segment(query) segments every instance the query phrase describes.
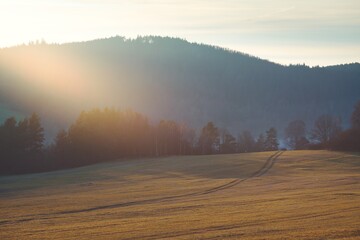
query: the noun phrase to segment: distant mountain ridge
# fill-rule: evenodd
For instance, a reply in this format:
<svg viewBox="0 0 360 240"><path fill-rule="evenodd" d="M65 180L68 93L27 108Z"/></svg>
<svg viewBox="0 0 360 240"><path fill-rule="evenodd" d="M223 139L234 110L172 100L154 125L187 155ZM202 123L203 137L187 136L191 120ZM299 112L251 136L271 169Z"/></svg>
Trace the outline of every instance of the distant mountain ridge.
<svg viewBox="0 0 360 240"><path fill-rule="evenodd" d="M155 121L161 118L172 119L185 122L196 128L203 126L207 121L213 121L220 127L226 127L235 134L244 130L250 130L256 135L273 125L281 132L290 120L301 119L305 121L309 130L314 121L319 115L327 113L341 116L346 127L348 123L348 119L356 101L360 100L360 64L356 63L324 67L308 67L304 65L295 65L285 66L245 54L218 47L188 42L178 38L147 36L134 39L126 39L122 37L116 37L85 42L62 44L39 44L0 49L0 103L1 109L0 118L6 118L8 112L21 114L36 111L46 122L45 126L51 136L61 127L66 127L73 121L80 111L96 107L131 108L147 115Z"/></svg>

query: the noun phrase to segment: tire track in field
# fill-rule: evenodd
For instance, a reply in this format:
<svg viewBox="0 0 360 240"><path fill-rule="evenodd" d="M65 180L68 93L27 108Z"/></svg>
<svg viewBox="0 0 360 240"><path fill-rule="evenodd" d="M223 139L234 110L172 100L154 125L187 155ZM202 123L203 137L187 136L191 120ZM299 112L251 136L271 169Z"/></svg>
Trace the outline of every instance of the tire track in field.
<svg viewBox="0 0 360 240"><path fill-rule="evenodd" d="M259 177L263 175L269 171L272 167L277 159L283 152L278 151L267 159L264 165L257 171L250 176L246 178L242 179L236 179L228 183L212 188L208 189L204 191L195 192L187 194L178 195L165 197L135 201L121 203L109 205L101 206L85 209L66 211L56 213L58 214L63 214L80 213L98 210L115 208L131 206L135 205L148 204L162 202L166 202L171 200L175 200L190 197L204 195L228 189L245 181L255 177Z"/></svg>
<svg viewBox="0 0 360 240"><path fill-rule="evenodd" d="M53 215L60 215L80 213L88 212L106 209L110 209L130 206L155 203L165 202L191 197L205 195L228 189L233 187L243 182L256 177L259 177L267 173L273 166L278 158L283 152L279 151L267 158L265 163L259 170L255 172L247 178L233 180L225 184L216 187L201 191L185 194L165 197L149 199L120 203L95 207L83 209L63 211L59 212L44 214L32 215L35 217L22 219L11 221L0 221L0 225L8 224L25 222L40 219L47 219Z"/></svg>
<svg viewBox="0 0 360 240"><path fill-rule="evenodd" d="M277 151L279 152L277 152L269 157L266 161L264 165L257 171L250 176L246 178L242 179L237 179L230 182L226 184L210 189L207 190L201 193L201 195L212 193L230 188L235 186L236 185L240 184L240 183L255 177L259 177L265 174L272 168L275 163L277 159L283 152Z"/></svg>

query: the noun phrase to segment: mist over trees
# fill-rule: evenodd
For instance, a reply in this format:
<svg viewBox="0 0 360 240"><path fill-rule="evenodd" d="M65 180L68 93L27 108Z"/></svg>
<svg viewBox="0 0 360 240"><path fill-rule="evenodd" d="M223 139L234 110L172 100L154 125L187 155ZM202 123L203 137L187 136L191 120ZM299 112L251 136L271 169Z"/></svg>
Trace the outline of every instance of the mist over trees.
<svg viewBox="0 0 360 240"><path fill-rule="evenodd" d="M319 148L353 150L358 148L360 102L353 111L352 107L360 98L360 63L324 67L310 67L303 65L283 66L245 54L217 47L193 43L175 38L149 36L130 39L119 37L70 44L36 44L0 49L0 123L0 157L1 171L14 172L38 171L85 165L101 161L126 158L192 154L211 154L277 150L281 139L286 139L289 146L294 149L310 148L312 144ZM19 121L6 116L23 116L33 111L40 113ZM115 111L104 106L113 106L120 109L136 109L143 114L130 111ZM48 141L55 136L53 146L44 148L44 135ZM84 109L92 109L96 106L104 109L78 113ZM31 70L25 60L31 61ZM188 123L196 129L191 128L182 122ZM61 125L64 129L56 134Z"/></svg>
<svg viewBox="0 0 360 240"><path fill-rule="evenodd" d="M277 129L282 129L293 119L301 119L310 129L319 114L328 114L341 117L345 128L350 127L351 106L360 98L360 67L359 63L327 67L310 67L303 65L283 66L245 54L217 47L194 43L176 38L150 36L131 39L116 37L85 42L64 44L38 44L21 46L0 50L0 103L3 111L15 111L25 114L36 110L43 119L43 123L47 130L47 136L53 137L59 126L67 128L82 110L97 107L113 106L121 109L132 108L154 119L172 119L179 122L185 122L198 129L203 127L204 123L210 120L217 123L219 128L226 128L237 136L238 132L249 131L256 136L273 126ZM75 96L68 96L69 90L65 93L48 82L67 82L74 92L80 85L86 86L86 94L81 95L82 86ZM27 68L22 65L23 59L28 59L39 72L36 76L18 73L26 72ZM49 71L43 67L44 60L50 67ZM39 78L48 88L36 82ZM100 95L103 91L107 96Z"/></svg>

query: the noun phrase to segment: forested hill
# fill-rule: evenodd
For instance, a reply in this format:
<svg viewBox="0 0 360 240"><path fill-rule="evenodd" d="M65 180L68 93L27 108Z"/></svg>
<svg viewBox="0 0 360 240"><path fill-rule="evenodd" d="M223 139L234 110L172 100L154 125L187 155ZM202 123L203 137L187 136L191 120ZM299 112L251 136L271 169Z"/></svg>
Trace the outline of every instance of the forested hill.
<svg viewBox="0 0 360 240"><path fill-rule="evenodd" d="M1 119L15 113L38 112L44 121L48 132L57 131L59 127L66 127L83 110L99 107L131 108L150 116L152 120L163 119L172 119L185 122L196 128L203 126L208 121L213 121L220 127L226 127L235 134L243 130L249 130L257 134L272 126L279 128L280 134L290 120L301 119L307 123L308 130L312 125L314 120L321 114L328 113L341 116L344 124L348 126L348 120L354 105L360 98L360 63L324 67L308 67L304 65L284 66L241 53L208 45L190 43L182 39L150 36L130 40L120 37L60 45L40 43L9 48L0 50L0 99Z"/></svg>

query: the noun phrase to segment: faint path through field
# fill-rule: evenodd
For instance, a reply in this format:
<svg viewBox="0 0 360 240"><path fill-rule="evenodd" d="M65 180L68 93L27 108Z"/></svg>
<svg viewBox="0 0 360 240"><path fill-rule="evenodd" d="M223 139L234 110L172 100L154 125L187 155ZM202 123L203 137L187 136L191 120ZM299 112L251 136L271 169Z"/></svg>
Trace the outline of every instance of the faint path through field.
<svg viewBox="0 0 360 240"><path fill-rule="evenodd" d="M255 172L247 178L240 179L236 179L225 184L216 187L201 191L191 193L187 194L179 195L157 198L126 202L115 204L101 206L90 208L74 210L58 212L53 213L43 214L34 215L30 218L19 219L19 220L0 221L0 225L17 223L30 221L37 220L40 218L44 219L51 218L50 216L54 215L58 215L80 213L89 212L98 210L109 209L131 206L136 205L148 204L162 202L166 202L196 196L204 195L213 193L228 189L237 185L252 178L259 177L267 173L273 166L278 158L283 152L279 151L267 158L265 163L259 170Z"/></svg>
<svg viewBox="0 0 360 240"><path fill-rule="evenodd" d="M237 179L232 181L228 183L205 191L200 193L201 194L206 194L213 193L218 191L227 189L239 184L240 183L252 178L261 176L268 172L273 166L278 157L284 152L277 151L279 152L277 152L269 157L266 161L262 168L257 171L247 178L241 179ZM195 194L198 195L199 195L199 193Z"/></svg>

